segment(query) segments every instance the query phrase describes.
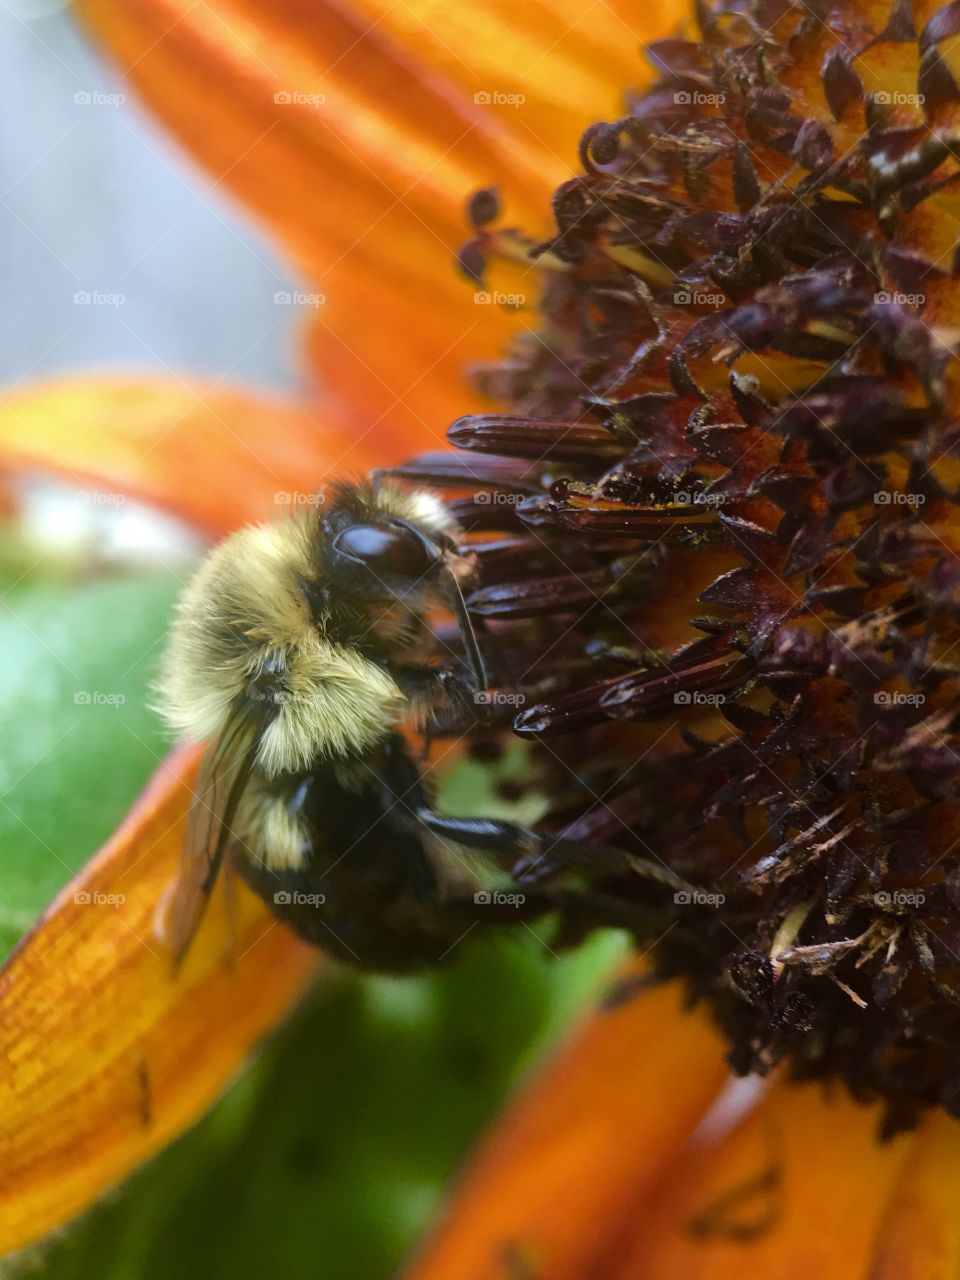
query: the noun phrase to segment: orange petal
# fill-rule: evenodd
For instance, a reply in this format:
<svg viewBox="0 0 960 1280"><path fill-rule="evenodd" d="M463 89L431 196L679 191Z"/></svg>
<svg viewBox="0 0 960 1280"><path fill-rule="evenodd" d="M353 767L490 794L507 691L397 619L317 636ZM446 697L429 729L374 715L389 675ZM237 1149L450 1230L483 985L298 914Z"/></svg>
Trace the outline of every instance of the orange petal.
<svg viewBox="0 0 960 1280"><path fill-rule="evenodd" d="M468 370L501 356L511 336L531 322L494 305L473 305L473 292L461 284L464 298L457 307L437 307L419 282L411 282L407 295L386 288L382 279L352 280L343 295L327 303L308 331L306 350L312 366L321 371L320 383L349 406L359 439L377 441L384 435L407 442L407 456L419 451L446 447L446 428L460 414L480 407L482 402L470 384ZM531 303L537 292L531 284Z"/></svg>
<svg viewBox="0 0 960 1280"><path fill-rule="evenodd" d="M63 379L8 394L0 403L0 465L22 469L41 468L67 477L74 482L126 493L168 509L216 536L247 521L271 516L290 493L304 493L333 476L366 471L372 463L399 459L409 452L406 442L390 438L386 426L360 439L345 428L261 394L222 391L174 382Z"/></svg>
<svg viewBox="0 0 960 1280"><path fill-rule="evenodd" d="M569 171L575 143L585 126L597 120L612 119L624 111L624 89L644 83L651 77L637 53L645 42L670 33L689 13L689 5L675 0L652 0L641 7L629 0L590 6L579 0L539 0L519 6L512 0L486 0L482 3L447 4L439 0L406 0L401 6L389 0L352 0L354 8L418 60L428 62L471 98L485 94L492 98L486 109L503 114L521 136L527 136L555 168Z"/></svg>
<svg viewBox="0 0 960 1280"><path fill-rule="evenodd" d="M890 1190L915 1139L902 1136L882 1145L877 1138L879 1109L855 1104L844 1094L828 1099L819 1085L798 1087L777 1083L748 1118L728 1133L691 1144L653 1194L634 1202L632 1227L625 1236L611 1242L611 1264L597 1273L606 1280L657 1280L678 1275L687 1280L798 1280L849 1280L866 1275Z"/></svg>
<svg viewBox="0 0 960 1280"><path fill-rule="evenodd" d="M960 1126L956 1120L943 1114L929 1116L923 1123L913 1148L903 1163L874 1243L872 1264L866 1273L867 1280L954 1280L960 1273L960 1214L956 1211L960 1198Z"/></svg>
<svg viewBox="0 0 960 1280"><path fill-rule="evenodd" d="M359 386L377 414L391 411L397 396L445 353L447 327L476 321L470 288L457 277L453 255L467 234L462 209L472 189L514 175L516 213L525 220L545 215L557 163L502 112L484 111L441 77L431 73L359 15L339 4L286 0L269 6L236 0L215 7L183 0L83 0L79 10L146 101L203 164L215 183L231 189L283 239L301 268L323 293L332 321L360 360ZM378 358L397 337L392 319L380 316L379 296L405 300L404 328L422 329L432 336L431 356L409 370L404 383L378 394ZM324 352L335 368L342 355L334 343ZM414 387L409 400L421 418L427 417ZM297 95L323 95L322 106L300 101ZM342 329L336 318L350 308L350 319ZM454 417L460 399L443 412ZM435 432L447 423L432 421Z"/></svg>
<svg viewBox="0 0 960 1280"><path fill-rule="evenodd" d="M127 78L207 168L216 183L223 182L276 228L310 270L336 247L341 250L369 232L374 221L401 201L413 232L420 217L444 229L459 223L462 202L473 188L510 170L515 174L518 197L532 213L530 186L542 193L558 174L557 163L505 112L482 111L464 92L387 38L381 28L336 0L281 0L267 7L252 0L225 0L215 8L182 0L81 0L79 12L114 55ZM377 259L383 265L406 260L406 246L379 240Z"/></svg>
<svg viewBox="0 0 960 1280"><path fill-rule="evenodd" d="M438 1234L409 1272L409 1280L498 1280L507 1275L535 1275L540 1280L580 1280L596 1274L594 1267L610 1236L705 1112L726 1077L719 1037L702 1017L682 1013L678 990L672 987L658 989L594 1017L577 1039L534 1079L500 1120L495 1134L471 1166Z"/></svg>
<svg viewBox="0 0 960 1280"><path fill-rule="evenodd" d="M177 868L184 820L198 760L194 750L177 753L160 772L116 835L56 900L0 973L0 1214L0 1255L28 1244L74 1216L197 1119L229 1081L250 1051L299 997L315 970L315 954L272 920L263 904L238 884L231 930L219 891L177 978L151 931L158 898Z"/></svg>
<svg viewBox="0 0 960 1280"><path fill-rule="evenodd" d="M476 83L462 65L463 47L474 24L488 25L487 4L458 5L459 49L444 42L450 25L440 8L426 19L437 38L424 40L423 15L405 6L406 19L372 11L384 6L284 0L267 7L250 0L228 0L214 8L181 0L80 0L79 11L145 99L203 163L217 184L223 182L278 231L311 275L345 250L384 269L406 269L433 237L463 234L462 205L472 189L506 179L514 209L520 216L545 216L541 201L570 170L577 134L599 113L609 110L643 67L636 50L642 34L623 27L622 58L601 60L594 43L576 38L573 4L527 7L523 18L498 22L484 51L472 36ZM474 102L474 94L502 87L482 84L492 59L513 87L531 79L528 97L554 114L562 100L565 125L548 140L524 118L525 107ZM572 106L570 76L589 66L580 105ZM551 148L551 140L566 150L562 158ZM377 222L400 214L386 229ZM400 226L410 235L395 239Z"/></svg>
<svg viewBox="0 0 960 1280"><path fill-rule="evenodd" d="M433 436L473 403L462 377L463 354L448 347L469 335L473 350L484 358L501 347L509 324L493 307L474 308L471 289L455 275L453 254L466 235L462 205L474 189L496 183L506 192L508 215L537 234L548 229L550 192L574 168L576 137L591 120L614 113L625 88L649 78L637 48L642 38L669 28L683 8L676 0L655 0L639 25L625 1L580 15L574 0L516 6L481 4L391 6L371 0L352 6L333 0L281 0L268 6L249 0L228 0L216 6L183 0L80 0L78 10L140 94L205 167L214 185L224 185L267 222L326 297L330 327L341 339L311 348L320 371L342 383L342 342L357 373L351 383L365 417L394 419L416 447L433 441L417 434L422 423ZM524 103L476 102L481 93L524 95ZM408 362L397 377L388 366L398 344ZM419 336L412 351L406 340L411 329Z"/></svg>

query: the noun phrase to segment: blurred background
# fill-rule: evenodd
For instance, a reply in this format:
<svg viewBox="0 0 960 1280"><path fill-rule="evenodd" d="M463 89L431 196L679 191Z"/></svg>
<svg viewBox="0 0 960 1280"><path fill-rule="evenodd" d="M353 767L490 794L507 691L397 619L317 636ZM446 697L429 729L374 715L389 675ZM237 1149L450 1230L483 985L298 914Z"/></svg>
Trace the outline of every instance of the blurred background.
<svg viewBox="0 0 960 1280"><path fill-rule="evenodd" d="M271 248L143 112L112 71L91 49L64 4L35 0L5 0L0 9L0 79L5 125L0 143L0 254L5 300L0 327L0 371L4 384L89 366L224 376L241 369L247 382L278 390L293 387L297 307L274 304L274 293L293 288L288 272Z"/></svg>
<svg viewBox="0 0 960 1280"><path fill-rule="evenodd" d="M596 990L620 943L600 938L575 955L554 958L545 939L525 930L522 939L461 946L443 974L406 981L331 972L297 1016L203 1122L74 1228L13 1263L0 1264L0 1273L97 1280L205 1277L370 1280L388 1276L427 1224L475 1137L516 1081ZM298 286L269 244L149 120L92 51L61 4L5 0L0 9L0 89L6 126L0 136L0 264L5 294L0 316L0 379L7 390L61 373L121 370L242 380L275 391L296 391L297 307L274 299ZM163 735L145 703L172 602L201 546L176 523L129 502L103 501L33 478L17 491L0 545L0 701L6 731L0 744L0 841L4 850L0 943L5 954L59 888L114 829L167 748ZM440 803L454 813L493 811L497 776L523 765L509 758L492 770L465 763L447 780Z"/></svg>

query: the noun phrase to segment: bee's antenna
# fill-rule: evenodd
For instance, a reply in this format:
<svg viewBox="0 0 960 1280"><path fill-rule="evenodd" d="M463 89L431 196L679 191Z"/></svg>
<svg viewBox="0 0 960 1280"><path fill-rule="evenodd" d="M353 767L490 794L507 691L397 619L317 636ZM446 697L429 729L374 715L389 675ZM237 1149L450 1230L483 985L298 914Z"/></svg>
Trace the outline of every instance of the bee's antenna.
<svg viewBox="0 0 960 1280"><path fill-rule="evenodd" d="M447 575L451 590L451 602L453 611L457 621L466 652L467 659L476 684L476 692L481 692L487 688L487 678L475 631L459 584L453 571L448 568Z"/></svg>
<svg viewBox="0 0 960 1280"><path fill-rule="evenodd" d="M468 661L478 693L487 688L487 678L475 631L456 575L446 562L442 551L428 535L407 520L396 518L394 522L411 533L418 539L434 560L438 568L445 573L449 589L451 607L456 618Z"/></svg>

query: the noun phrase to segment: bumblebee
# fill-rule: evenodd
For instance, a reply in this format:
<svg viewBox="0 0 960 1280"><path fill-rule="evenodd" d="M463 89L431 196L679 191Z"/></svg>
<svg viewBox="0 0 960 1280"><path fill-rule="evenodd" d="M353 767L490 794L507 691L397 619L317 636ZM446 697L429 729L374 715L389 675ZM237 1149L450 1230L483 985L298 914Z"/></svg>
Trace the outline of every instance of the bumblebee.
<svg viewBox="0 0 960 1280"><path fill-rule="evenodd" d="M162 931L177 962L186 952L225 857L282 921L303 939L363 968L400 972L436 963L477 923L521 922L553 908L549 893L497 894L480 889L463 850L530 865L558 842L512 823L444 817L434 810L420 769L400 727L473 716L486 686L484 665L463 595L476 575L473 556L460 548L461 532L437 495L383 481L344 484L276 523L241 528L215 548L198 570L179 602L157 686L157 708L180 737L207 747L188 822L181 872L164 909ZM441 608L454 614L461 643L458 652L446 652L427 620Z"/></svg>

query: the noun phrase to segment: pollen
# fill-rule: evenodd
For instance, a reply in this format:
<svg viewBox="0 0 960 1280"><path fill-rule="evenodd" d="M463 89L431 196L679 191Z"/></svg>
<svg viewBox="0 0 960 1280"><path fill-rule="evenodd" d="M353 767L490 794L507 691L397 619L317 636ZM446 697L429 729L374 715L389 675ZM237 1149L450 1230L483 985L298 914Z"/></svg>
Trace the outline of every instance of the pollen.
<svg viewBox="0 0 960 1280"><path fill-rule="evenodd" d="M661 977L682 977L725 1030L736 1071L842 1079L857 1097L884 1098L891 1133L933 1103L960 1115L960 433L959 426L960 12L956 5L741 1L696 7L696 37L663 39L647 50L658 77L620 119L593 125L581 139L581 172L555 193L552 237L523 251L545 283L539 316L479 384L505 411L458 420L449 433L460 454L409 466L408 473L473 492L450 501L471 536L483 578L468 606L482 618L520 709L512 728L531 744L531 785L551 800L544 829L624 854L584 861L575 876L545 857L525 877L572 884L586 904L614 901ZM497 201L485 191L471 205L473 232L460 266L482 282L499 252L517 253L518 233L498 230Z"/></svg>

